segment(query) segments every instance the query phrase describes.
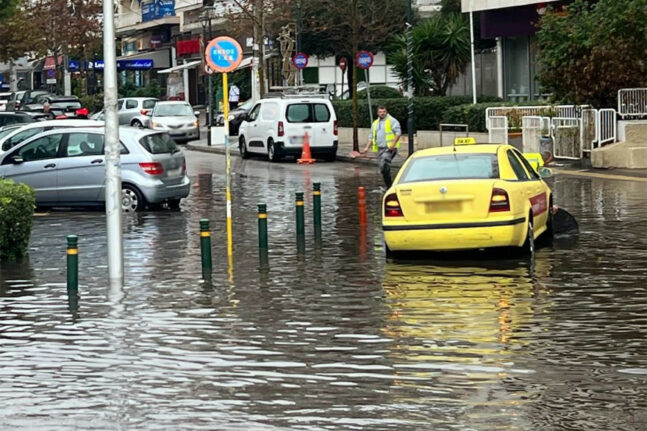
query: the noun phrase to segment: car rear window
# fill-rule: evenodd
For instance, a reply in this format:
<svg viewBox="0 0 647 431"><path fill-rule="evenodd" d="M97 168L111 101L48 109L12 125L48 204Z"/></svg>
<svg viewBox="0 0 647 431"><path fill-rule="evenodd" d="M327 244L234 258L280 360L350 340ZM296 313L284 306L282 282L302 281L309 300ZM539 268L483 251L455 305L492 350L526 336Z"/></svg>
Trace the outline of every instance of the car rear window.
<svg viewBox="0 0 647 431"><path fill-rule="evenodd" d="M167 134L154 134L142 137L139 142L148 152L152 154L173 153L178 151L177 145L173 139Z"/></svg>
<svg viewBox="0 0 647 431"><path fill-rule="evenodd" d="M297 103L288 105L286 113L287 122L294 123L329 122L331 115L329 109L324 103Z"/></svg>
<svg viewBox="0 0 647 431"><path fill-rule="evenodd" d="M410 162L402 176L400 183L428 181L447 179L482 179L499 178L498 160L496 154L444 154L414 158Z"/></svg>
<svg viewBox="0 0 647 431"><path fill-rule="evenodd" d="M149 100L145 100L143 103L143 109L150 109L154 107L157 101L158 100L151 99Z"/></svg>
<svg viewBox="0 0 647 431"><path fill-rule="evenodd" d="M314 104L314 112L315 122L328 122L330 119L330 112L328 108L325 104Z"/></svg>
<svg viewBox="0 0 647 431"><path fill-rule="evenodd" d="M75 99L53 99L51 103L51 106L65 109L77 109L81 108L81 104L79 100Z"/></svg>

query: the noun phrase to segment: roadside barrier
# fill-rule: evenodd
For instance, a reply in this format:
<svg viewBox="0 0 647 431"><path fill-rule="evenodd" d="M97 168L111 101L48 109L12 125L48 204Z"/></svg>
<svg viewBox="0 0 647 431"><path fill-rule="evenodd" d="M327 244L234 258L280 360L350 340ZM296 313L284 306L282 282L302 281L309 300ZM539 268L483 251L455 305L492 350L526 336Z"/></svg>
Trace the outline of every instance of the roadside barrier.
<svg viewBox="0 0 647 431"><path fill-rule="evenodd" d="M360 225L366 225L367 221L366 206L366 201L365 188L360 186L358 189L358 195L359 217L359 221Z"/></svg>
<svg viewBox="0 0 647 431"><path fill-rule="evenodd" d="M313 221L315 237L315 242L320 242L322 238L321 213L321 183L313 183Z"/></svg>
<svg viewBox="0 0 647 431"><path fill-rule="evenodd" d="M209 278L211 274L212 270L211 238L209 223L210 223L208 219L200 219L200 238L201 252L202 272L202 276L205 280Z"/></svg>
<svg viewBox="0 0 647 431"><path fill-rule="evenodd" d="M75 235L69 235L67 238L67 289L68 297L77 296L78 294L78 237Z"/></svg>
<svg viewBox="0 0 647 431"><path fill-rule="evenodd" d="M296 198L296 220L297 242L297 248L299 253L305 252L305 229L304 206L304 192L296 192L295 196Z"/></svg>

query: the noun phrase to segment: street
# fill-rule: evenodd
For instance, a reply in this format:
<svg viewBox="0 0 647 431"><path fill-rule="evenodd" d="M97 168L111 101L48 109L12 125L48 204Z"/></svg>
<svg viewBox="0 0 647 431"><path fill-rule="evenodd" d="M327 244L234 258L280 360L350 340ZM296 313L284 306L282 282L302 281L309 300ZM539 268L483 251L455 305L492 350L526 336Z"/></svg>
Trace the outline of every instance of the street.
<svg viewBox="0 0 647 431"><path fill-rule="evenodd" d="M124 216L125 288L112 290L108 285L104 211L55 211L35 216L28 261L0 268L0 336L2 363L0 429L224 429L519 430L550 429L635 430L647 423L647 362L645 352L647 294L644 288L645 239L643 235L647 194L643 182L557 175L549 180L558 204L576 216L582 232L578 238L562 238L538 250L533 262L519 258L446 259L385 262L380 217L381 179L376 167L337 162L301 166L291 161L272 163L259 159L232 158L232 184L234 255L230 263L226 253L224 156L184 150L193 189L179 211L146 212ZM65 285L65 236L79 235L79 304L68 304ZM211 284L201 281L199 219L211 220L214 270ZM267 203L269 234L269 268L259 267L256 207ZM306 194L306 252L297 254L295 226L295 191ZM312 226L312 183L322 183L323 244L315 247ZM368 223L364 231L358 223L357 186L367 188Z"/></svg>

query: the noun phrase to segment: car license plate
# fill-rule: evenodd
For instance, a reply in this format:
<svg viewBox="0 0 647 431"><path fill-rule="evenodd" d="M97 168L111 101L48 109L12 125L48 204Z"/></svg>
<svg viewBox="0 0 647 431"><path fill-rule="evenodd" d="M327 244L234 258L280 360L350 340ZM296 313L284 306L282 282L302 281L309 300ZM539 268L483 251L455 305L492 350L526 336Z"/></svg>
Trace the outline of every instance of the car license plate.
<svg viewBox="0 0 647 431"><path fill-rule="evenodd" d="M438 202L428 203L426 209L427 213L450 212L460 212L462 209L462 205L460 201L451 201L447 202Z"/></svg>
<svg viewBox="0 0 647 431"><path fill-rule="evenodd" d="M166 172L168 172L168 176L179 176L181 172L181 167L179 167L174 169L170 169Z"/></svg>
<svg viewBox="0 0 647 431"><path fill-rule="evenodd" d="M303 145L303 137L301 136L291 136L290 135L289 140L290 145Z"/></svg>

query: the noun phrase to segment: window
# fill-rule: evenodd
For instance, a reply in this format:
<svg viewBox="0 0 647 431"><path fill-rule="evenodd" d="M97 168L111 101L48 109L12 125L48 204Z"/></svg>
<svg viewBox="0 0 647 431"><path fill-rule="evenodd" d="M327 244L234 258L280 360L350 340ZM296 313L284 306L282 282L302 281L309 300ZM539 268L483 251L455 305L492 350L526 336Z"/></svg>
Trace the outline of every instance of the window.
<svg viewBox="0 0 647 431"><path fill-rule="evenodd" d="M540 176L528 161L523 155L517 152L515 152L516 157L517 156L532 178L533 179L540 179Z"/></svg>
<svg viewBox="0 0 647 431"><path fill-rule="evenodd" d="M68 140L65 155L67 157L92 156L103 155L104 151L104 142L103 135L92 133L73 133L68 135Z"/></svg>
<svg viewBox="0 0 647 431"><path fill-rule="evenodd" d="M444 154L439 155L416 158L412 160L407 167L400 181L402 183L439 180L446 179L490 179L499 177L499 172L497 158L495 154Z"/></svg>
<svg viewBox="0 0 647 431"><path fill-rule="evenodd" d="M118 102L118 110L121 110L123 106L124 102L124 100L123 99L119 99Z"/></svg>
<svg viewBox="0 0 647 431"><path fill-rule="evenodd" d="M509 161L516 176L518 180L525 181L530 180L523 166L519 160L511 150L508 150L507 155Z"/></svg>
<svg viewBox="0 0 647 431"><path fill-rule="evenodd" d="M127 100L126 103L126 109L136 109L138 106L138 102L135 100Z"/></svg>
<svg viewBox="0 0 647 431"><path fill-rule="evenodd" d="M255 121L259 114L261 106L260 104L257 104L250 113L249 116L249 121Z"/></svg>
<svg viewBox="0 0 647 431"><path fill-rule="evenodd" d="M152 109L155 105L157 101L156 99L151 99L143 101L143 109Z"/></svg>
<svg viewBox="0 0 647 431"><path fill-rule="evenodd" d="M314 104L314 112L315 122L326 122L330 121L330 116L331 118L330 112L328 108L325 104Z"/></svg>
<svg viewBox="0 0 647 431"><path fill-rule="evenodd" d="M59 147L63 136L62 134L54 134L39 138L18 149L14 154L22 157L25 162L35 161L56 158L58 154Z"/></svg>
<svg viewBox="0 0 647 431"><path fill-rule="evenodd" d="M278 119L279 111L279 107L277 103L273 102L269 102L262 105L261 112L261 116L263 120L274 120Z"/></svg>
<svg viewBox="0 0 647 431"><path fill-rule="evenodd" d="M148 135L140 139L140 143L149 153L154 154L170 153L172 154L179 151L175 142L168 134L164 133L160 133L156 134Z"/></svg>
<svg viewBox="0 0 647 431"><path fill-rule="evenodd" d="M5 141L2 145L2 150L6 151L29 138L35 135L44 131L44 128L34 128L25 130L18 133L13 136Z"/></svg>
<svg viewBox="0 0 647 431"><path fill-rule="evenodd" d="M185 103L172 103L167 104L156 104L154 109L153 116L193 116L193 109L189 104Z"/></svg>
<svg viewBox="0 0 647 431"><path fill-rule="evenodd" d="M301 104L294 104L288 105L287 111L286 115L288 122L294 123L298 123L311 122L310 115L310 104L303 103Z"/></svg>

